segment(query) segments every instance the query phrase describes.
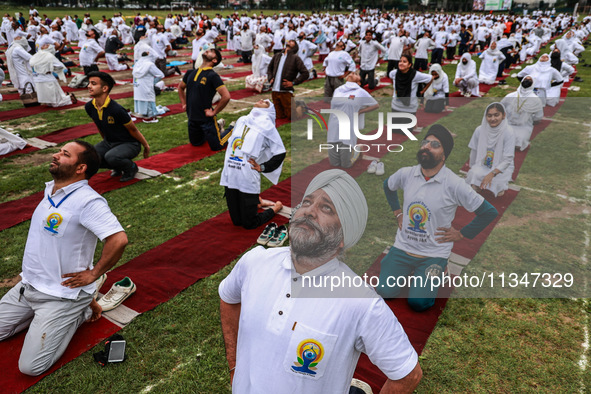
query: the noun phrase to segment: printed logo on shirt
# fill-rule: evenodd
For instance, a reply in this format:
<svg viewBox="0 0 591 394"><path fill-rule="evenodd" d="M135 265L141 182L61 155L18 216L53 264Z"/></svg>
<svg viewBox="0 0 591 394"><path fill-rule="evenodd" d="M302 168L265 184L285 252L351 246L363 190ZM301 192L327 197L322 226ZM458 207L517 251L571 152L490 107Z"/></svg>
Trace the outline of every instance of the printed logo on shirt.
<svg viewBox="0 0 591 394"><path fill-rule="evenodd" d="M488 150L484 160L484 165L489 168L492 168L493 161L494 159L494 150L490 149Z"/></svg>
<svg viewBox="0 0 591 394"><path fill-rule="evenodd" d="M238 155L242 152L241 151L242 145L246 136L250 130L251 128L245 125L244 129L241 136L234 139L230 145L232 149L229 159L230 160L237 162L243 162L243 157Z"/></svg>
<svg viewBox="0 0 591 394"><path fill-rule="evenodd" d="M108 124L114 124L115 122L113 117L112 116L108 116L107 121L108 119Z"/></svg>
<svg viewBox="0 0 591 394"><path fill-rule="evenodd" d="M349 95L348 99L350 100L354 100L356 96L354 95Z"/></svg>
<svg viewBox="0 0 591 394"><path fill-rule="evenodd" d="M429 219L430 213L428 209L423 202L419 201L417 202L413 202L409 205L408 212L409 219L410 225L408 229L416 233L426 234L425 227L426 224Z"/></svg>
<svg viewBox="0 0 591 394"><path fill-rule="evenodd" d="M46 220L46 222L47 226L43 228L53 234L59 234L58 229L60 225L61 225L63 221L63 217L58 213L54 212L49 215Z"/></svg>
<svg viewBox="0 0 591 394"><path fill-rule="evenodd" d="M201 84L205 85L207 81L207 78L206 77L202 77L200 81Z"/></svg>
<svg viewBox="0 0 591 394"><path fill-rule="evenodd" d="M291 368L294 371L305 375L312 376L316 375L317 366L324 356L324 347L320 342L314 339L305 339L298 344L297 351L297 360Z"/></svg>

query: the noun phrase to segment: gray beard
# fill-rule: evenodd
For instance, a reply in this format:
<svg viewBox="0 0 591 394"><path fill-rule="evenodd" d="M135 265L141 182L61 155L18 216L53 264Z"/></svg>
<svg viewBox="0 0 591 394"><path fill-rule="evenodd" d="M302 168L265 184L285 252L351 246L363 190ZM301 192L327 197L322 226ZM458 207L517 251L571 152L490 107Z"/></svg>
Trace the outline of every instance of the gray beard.
<svg viewBox="0 0 591 394"><path fill-rule="evenodd" d="M289 234L290 238L290 246L292 254L299 263L304 263L301 265L309 265L302 262L305 260L312 264L315 261L324 262L339 252L340 245L343 240L343 232L341 227L331 227L323 230L318 224L305 217L297 219L291 221ZM306 224L310 230L297 227L300 224Z"/></svg>

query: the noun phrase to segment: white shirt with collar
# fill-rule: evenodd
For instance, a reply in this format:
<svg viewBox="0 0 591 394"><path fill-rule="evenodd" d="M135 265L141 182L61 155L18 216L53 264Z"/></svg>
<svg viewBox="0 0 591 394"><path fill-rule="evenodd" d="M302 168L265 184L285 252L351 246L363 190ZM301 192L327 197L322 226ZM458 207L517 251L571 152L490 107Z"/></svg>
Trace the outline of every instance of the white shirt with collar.
<svg viewBox="0 0 591 394"><path fill-rule="evenodd" d="M35 210L32 217L23 259L21 276L24 283L30 284L39 291L52 296L75 300L81 290L91 295L95 290L96 285L92 283L84 287L70 288L62 286L62 274L78 272L93 268L93 262L97 239L102 241L111 235L124 231L114 214L110 210L106 200L90 187L87 180L82 180L60 189L52 195L54 181L47 182L44 197Z"/></svg>
<svg viewBox="0 0 591 394"><path fill-rule="evenodd" d="M366 353L389 379L398 380L409 374L416 365L418 358L403 329L390 309L370 287L329 289L332 276L362 280L343 263L335 259L301 276L293 268L289 247L266 249L257 247L244 255L218 288L222 301L231 304L241 303L233 392L248 393L347 393L361 352ZM328 288L319 288L313 284L321 284L328 279Z"/></svg>
<svg viewBox="0 0 591 394"><path fill-rule="evenodd" d="M435 233L439 227L450 228L458 206L463 206L468 212L473 212L480 207L484 200L482 196L478 194L462 179L444 165L438 173L427 181L423 175L420 164L410 167L404 167L388 178L388 187L392 192L402 188L404 195L404 203L402 208L403 218L402 230L397 231L394 246L403 251L421 256L445 258L449 258L454 242L437 243Z"/></svg>

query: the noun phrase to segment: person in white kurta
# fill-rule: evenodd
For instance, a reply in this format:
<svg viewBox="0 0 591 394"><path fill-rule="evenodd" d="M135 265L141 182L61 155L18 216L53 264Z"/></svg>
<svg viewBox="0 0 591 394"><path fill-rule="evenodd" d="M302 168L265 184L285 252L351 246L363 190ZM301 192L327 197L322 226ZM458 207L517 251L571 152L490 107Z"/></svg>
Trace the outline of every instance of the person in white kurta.
<svg viewBox="0 0 591 394"><path fill-rule="evenodd" d="M505 58L501 51L496 49L496 42L493 42L488 49L479 56L482 60L479 71L479 79L480 83L491 85L495 83L499 69L500 64Z"/></svg>
<svg viewBox="0 0 591 394"><path fill-rule="evenodd" d="M141 57L136 63L133 68L134 102L134 113L153 119L157 115L157 111L155 101L155 96L154 84L164 77L164 73L155 65L153 57L148 52L144 52Z"/></svg>
<svg viewBox="0 0 591 394"><path fill-rule="evenodd" d="M6 52L7 64L11 81L20 94L32 92L34 86L32 76L32 71L29 62L32 56L28 52L30 48L25 37L18 36L14 38L12 43Z"/></svg>
<svg viewBox="0 0 591 394"><path fill-rule="evenodd" d="M469 52L465 52L461 57L457 67L454 81L454 85L458 87L463 96L468 97L472 96L479 97L479 82L477 73L476 62L472 60Z"/></svg>
<svg viewBox="0 0 591 394"><path fill-rule="evenodd" d="M132 35L130 26L129 26L124 23L118 26L118 29L121 34L121 41L126 45L134 44L134 40Z"/></svg>
<svg viewBox="0 0 591 394"><path fill-rule="evenodd" d="M492 103L487 107L480 126L475 131L469 143L470 152L470 168L465 181L478 191L486 189L491 191L496 196L501 196L508 188L514 169L515 136L506 118L506 111L503 105L499 103Z"/></svg>
<svg viewBox="0 0 591 394"><path fill-rule="evenodd" d="M547 94L551 87L560 85L563 81L563 78L559 71L558 71L551 66L550 58L547 54L543 54L535 64L526 67L517 74L517 78L521 78L527 76L532 76L534 83L534 91L538 97L542 100L543 105L546 105L546 100Z"/></svg>
<svg viewBox="0 0 591 394"><path fill-rule="evenodd" d="M73 95L65 94L53 74L55 72L61 81L66 82L64 71L67 68L54 55L55 51L53 46L49 45L45 45L31 58L29 62L33 70L33 78L38 97L39 103L48 105L54 107L58 107L70 105L76 100Z"/></svg>
<svg viewBox="0 0 591 394"><path fill-rule="evenodd" d="M508 94L500 103L504 105L507 112L507 119L509 124L513 130L515 137L515 146L522 151L526 149L529 145L531 135L533 131L534 124L540 121L544 117L542 100L534 94L534 80L529 76L523 79L517 91Z"/></svg>

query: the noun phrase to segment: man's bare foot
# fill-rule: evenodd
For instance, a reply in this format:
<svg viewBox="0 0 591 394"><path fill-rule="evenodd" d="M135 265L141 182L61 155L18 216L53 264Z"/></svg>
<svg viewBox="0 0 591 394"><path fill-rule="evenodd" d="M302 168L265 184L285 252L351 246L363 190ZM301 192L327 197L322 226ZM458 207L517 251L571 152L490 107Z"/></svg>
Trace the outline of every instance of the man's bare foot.
<svg viewBox="0 0 591 394"><path fill-rule="evenodd" d="M102 312L102 308L94 298L89 305L91 309L92 313L91 317L86 321L88 322L92 322L96 321L101 318Z"/></svg>
<svg viewBox="0 0 591 394"><path fill-rule="evenodd" d="M274 205L275 203L269 200L266 200L259 197L259 202L258 206L259 208L270 207Z"/></svg>
<svg viewBox="0 0 591 394"><path fill-rule="evenodd" d="M273 212L278 213L283 207L283 205L279 200L272 205Z"/></svg>

